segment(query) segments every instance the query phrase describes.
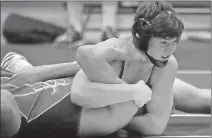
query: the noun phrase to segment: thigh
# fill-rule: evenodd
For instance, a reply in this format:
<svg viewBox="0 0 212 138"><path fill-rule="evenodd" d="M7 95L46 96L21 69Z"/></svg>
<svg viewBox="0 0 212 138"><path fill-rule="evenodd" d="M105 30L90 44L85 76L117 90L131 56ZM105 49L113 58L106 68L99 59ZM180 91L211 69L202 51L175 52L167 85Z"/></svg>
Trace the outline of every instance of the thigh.
<svg viewBox="0 0 212 138"><path fill-rule="evenodd" d="M130 101L131 102L125 102L112 105L105 107L92 109L84 108L82 109L79 127L79 133L81 136L86 135L92 135L94 134L98 136L99 135L107 135L112 133L124 127L131 121L132 117L136 114L137 108L135 109L132 108L132 104L134 104L134 103Z"/></svg>
<svg viewBox="0 0 212 138"><path fill-rule="evenodd" d="M201 89L194 86L179 79L175 79L173 88L174 94L174 101L177 109L181 111L192 113L211 113L211 91L208 89Z"/></svg>
<svg viewBox="0 0 212 138"><path fill-rule="evenodd" d="M17 104L14 98L10 92L5 90L2 90L1 88L1 136L12 136L16 134L19 130L21 123L21 117L19 109Z"/></svg>
<svg viewBox="0 0 212 138"><path fill-rule="evenodd" d="M191 99L195 97L196 94L197 96L199 88L196 87L179 79L176 78L174 82L173 87L174 99L176 106L179 105L183 104L184 103L189 102L189 100L193 100L195 99Z"/></svg>

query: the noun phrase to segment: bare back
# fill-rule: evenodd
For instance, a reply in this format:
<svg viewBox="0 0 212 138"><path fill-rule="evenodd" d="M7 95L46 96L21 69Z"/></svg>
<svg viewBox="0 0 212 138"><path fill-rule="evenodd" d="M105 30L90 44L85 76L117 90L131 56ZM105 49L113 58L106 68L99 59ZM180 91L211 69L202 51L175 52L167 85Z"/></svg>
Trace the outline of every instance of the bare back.
<svg viewBox="0 0 212 138"><path fill-rule="evenodd" d="M130 84L134 84L138 82L139 80L143 80L146 82L147 82L150 76L153 66L148 60L145 55L143 55L139 52L136 50L135 50L131 35L121 35L117 40L116 38L115 42L111 43L109 46L114 48L118 50L116 51L120 51L127 55L129 59L128 60L120 60L115 60L109 61L109 63L118 75L120 73L122 61L125 61L125 63L123 75L122 79L128 83ZM138 58L140 58L143 60L138 60ZM103 41L102 45L104 43ZM107 43L106 45L108 46Z"/></svg>

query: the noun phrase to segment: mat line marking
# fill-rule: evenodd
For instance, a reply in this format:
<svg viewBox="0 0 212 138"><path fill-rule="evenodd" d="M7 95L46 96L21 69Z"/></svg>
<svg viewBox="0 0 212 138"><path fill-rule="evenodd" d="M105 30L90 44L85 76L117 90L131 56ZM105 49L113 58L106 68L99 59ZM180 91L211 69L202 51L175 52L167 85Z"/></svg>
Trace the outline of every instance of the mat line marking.
<svg viewBox="0 0 212 138"><path fill-rule="evenodd" d="M180 74L200 74L207 75L211 74L211 70L178 70L177 73Z"/></svg>

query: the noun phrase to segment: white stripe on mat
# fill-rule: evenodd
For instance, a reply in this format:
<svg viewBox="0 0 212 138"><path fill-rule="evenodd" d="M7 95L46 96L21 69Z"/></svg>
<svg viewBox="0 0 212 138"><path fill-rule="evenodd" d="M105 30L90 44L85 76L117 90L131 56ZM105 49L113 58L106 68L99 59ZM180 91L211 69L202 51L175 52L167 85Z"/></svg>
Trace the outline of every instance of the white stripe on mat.
<svg viewBox="0 0 212 138"><path fill-rule="evenodd" d="M211 117L211 115L207 114L175 114L171 115L171 117Z"/></svg>
<svg viewBox="0 0 212 138"><path fill-rule="evenodd" d="M173 116L172 114L168 123L168 125L178 124L185 125L183 124L188 124L192 125L193 123L193 125L198 124L203 124L208 125L212 123L210 123L211 121L211 115L207 115L195 114L173 114Z"/></svg>
<svg viewBox="0 0 212 138"><path fill-rule="evenodd" d="M203 74L207 75L211 74L211 71L209 70L180 70L176 73L181 74Z"/></svg>

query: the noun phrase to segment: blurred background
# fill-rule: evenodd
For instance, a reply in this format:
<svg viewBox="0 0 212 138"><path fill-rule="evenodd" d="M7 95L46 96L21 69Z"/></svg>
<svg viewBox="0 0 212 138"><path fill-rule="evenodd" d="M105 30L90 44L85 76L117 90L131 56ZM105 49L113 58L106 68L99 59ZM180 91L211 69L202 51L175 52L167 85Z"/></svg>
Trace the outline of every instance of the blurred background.
<svg viewBox="0 0 212 138"><path fill-rule="evenodd" d="M140 1L119 1L107 2L97 1L93 2L89 1L65 2L34 2L28 1L23 2L1 2L1 59L8 51L15 51L26 56L29 61L34 65L50 64L73 61L75 58L75 52L78 46L86 44L94 44L112 37L117 37L121 34L131 32L131 28L135 11ZM185 30L182 36L182 39L177 48L175 55L179 63L179 68L178 77L190 83L203 88L211 88L211 52L211 12L210 14L211 5L211 1L176 1L170 0L179 17L184 22Z"/></svg>

